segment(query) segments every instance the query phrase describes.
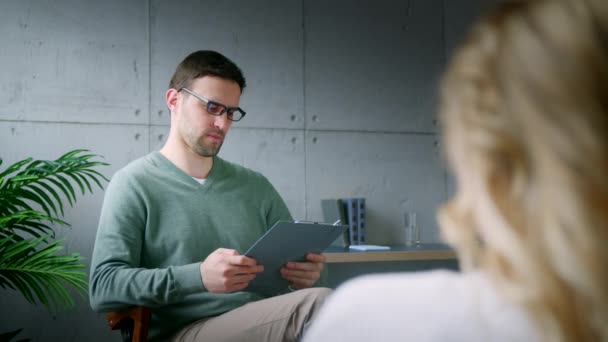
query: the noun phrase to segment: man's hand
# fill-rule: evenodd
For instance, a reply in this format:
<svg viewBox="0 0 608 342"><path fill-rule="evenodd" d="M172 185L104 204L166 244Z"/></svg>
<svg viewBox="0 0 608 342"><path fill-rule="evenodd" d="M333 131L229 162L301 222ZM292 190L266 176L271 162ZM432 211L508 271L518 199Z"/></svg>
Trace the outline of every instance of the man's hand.
<svg viewBox="0 0 608 342"><path fill-rule="evenodd" d="M255 259L240 255L236 250L230 249L219 248L209 255L202 263L200 267L200 271L204 286L209 292L218 293L224 293L238 291L243 289L255 278L256 274L263 271L263 266L257 265Z"/></svg>
<svg viewBox="0 0 608 342"><path fill-rule="evenodd" d="M290 287L294 289L299 289L311 287L319 280L321 272L323 270L325 259L325 255L317 254L308 253L305 258L310 262L289 262L281 268L282 277L290 282Z"/></svg>

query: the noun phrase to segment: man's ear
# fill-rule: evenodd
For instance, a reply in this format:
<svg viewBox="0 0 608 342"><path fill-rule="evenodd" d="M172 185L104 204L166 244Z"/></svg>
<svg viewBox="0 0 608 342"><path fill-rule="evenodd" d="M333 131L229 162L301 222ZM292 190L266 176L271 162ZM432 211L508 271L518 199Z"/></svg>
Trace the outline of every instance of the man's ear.
<svg viewBox="0 0 608 342"><path fill-rule="evenodd" d="M166 104L171 113L175 112L177 104L178 94L180 93L175 89L172 88L168 89L165 95Z"/></svg>

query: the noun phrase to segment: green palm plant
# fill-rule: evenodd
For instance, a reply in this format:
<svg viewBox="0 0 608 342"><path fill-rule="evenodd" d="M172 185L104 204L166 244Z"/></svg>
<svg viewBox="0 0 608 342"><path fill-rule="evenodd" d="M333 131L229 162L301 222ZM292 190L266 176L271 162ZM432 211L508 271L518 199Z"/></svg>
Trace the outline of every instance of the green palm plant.
<svg viewBox="0 0 608 342"><path fill-rule="evenodd" d="M71 308L74 304L71 290L83 297L87 291L87 275L83 270L86 266L81 262L82 258L78 253L63 253L62 240L56 240L54 227L59 225L70 226L60 218L64 215L64 198L71 207L76 201L77 189L84 195L87 191L92 194L94 186L104 189L100 181L109 181L106 177L94 169L109 164L94 160L98 155L89 154L87 150L73 150L53 161L26 159L13 164L0 173L0 287L18 291L32 304L41 303L50 310L55 310L62 306Z"/></svg>

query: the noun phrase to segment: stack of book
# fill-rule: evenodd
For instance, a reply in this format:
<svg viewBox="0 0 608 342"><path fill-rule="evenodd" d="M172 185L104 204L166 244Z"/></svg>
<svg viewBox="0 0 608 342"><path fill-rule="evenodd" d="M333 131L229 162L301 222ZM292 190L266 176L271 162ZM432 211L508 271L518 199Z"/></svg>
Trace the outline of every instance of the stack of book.
<svg viewBox="0 0 608 342"><path fill-rule="evenodd" d="M344 235L335 240L332 246L347 247L350 245L364 245L366 242L365 205L365 198L340 198L338 199L325 199L321 201L322 208L325 222L333 223L339 220L341 224L348 225L348 229Z"/></svg>

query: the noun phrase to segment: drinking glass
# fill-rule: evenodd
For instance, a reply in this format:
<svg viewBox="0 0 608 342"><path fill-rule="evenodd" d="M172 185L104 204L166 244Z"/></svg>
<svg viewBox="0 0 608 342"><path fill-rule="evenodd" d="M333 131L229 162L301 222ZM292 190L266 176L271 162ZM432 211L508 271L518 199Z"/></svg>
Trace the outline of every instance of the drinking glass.
<svg viewBox="0 0 608 342"><path fill-rule="evenodd" d="M420 232L419 227L417 224L417 216L416 212L406 212L404 216L405 230L405 246L414 246L420 244Z"/></svg>

